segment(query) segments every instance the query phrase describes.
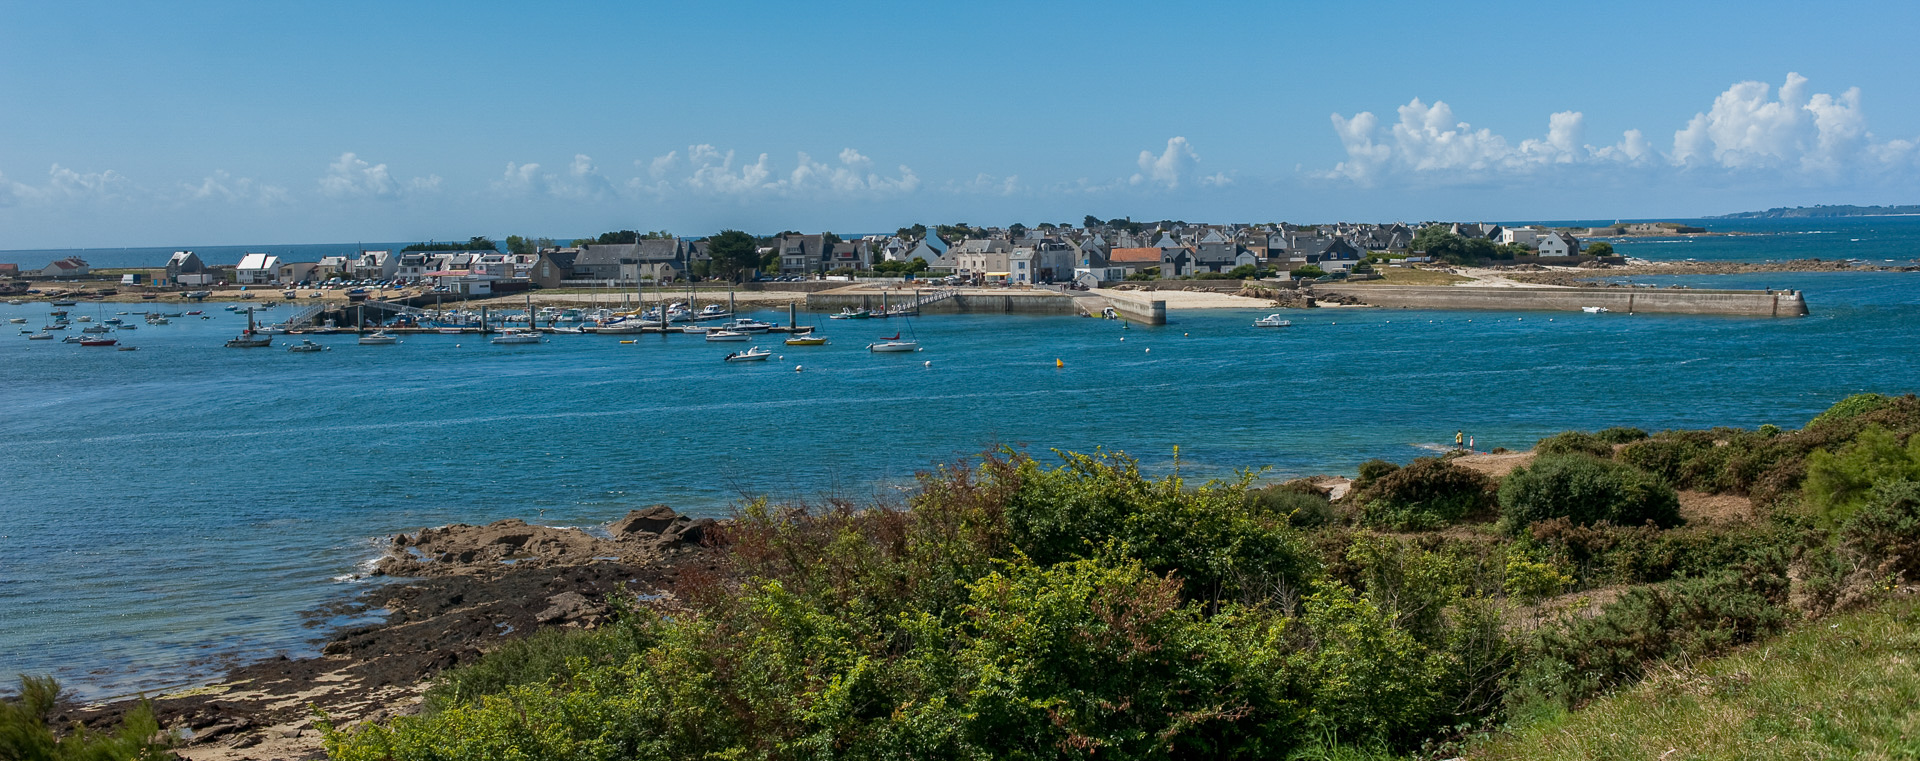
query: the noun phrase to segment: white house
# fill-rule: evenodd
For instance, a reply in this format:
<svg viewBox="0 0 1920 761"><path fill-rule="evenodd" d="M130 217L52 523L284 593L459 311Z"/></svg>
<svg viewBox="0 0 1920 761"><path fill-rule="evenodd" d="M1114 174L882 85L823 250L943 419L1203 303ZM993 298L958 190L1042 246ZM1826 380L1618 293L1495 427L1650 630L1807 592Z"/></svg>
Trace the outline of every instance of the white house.
<svg viewBox="0 0 1920 761"><path fill-rule="evenodd" d="M397 270L399 261L397 257L392 256L390 251L380 250L378 251L362 251L351 262L352 276L357 279L366 279L383 280L392 278Z"/></svg>
<svg viewBox="0 0 1920 761"><path fill-rule="evenodd" d="M235 282L244 285L263 285L275 282L278 276L281 262L277 256L261 253L246 253L236 268Z"/></svg>
<svg viewBox="0 0 1920 761"><path fill-rule="evenodd" d="M37 274L42 277L56 278L67 277L78 277L86 275L90 272L90 267L81 257L68 257L53 262L41 270Z"/></svg>
<svg viewBox="0 0 1920 761"><path fill-rule="evenodd" d="M1531 227L1509 227L1503 229L1500 236L1500 242L1504 244L1516 244L1533 248L1538 246L1542 231Z"/></svg>

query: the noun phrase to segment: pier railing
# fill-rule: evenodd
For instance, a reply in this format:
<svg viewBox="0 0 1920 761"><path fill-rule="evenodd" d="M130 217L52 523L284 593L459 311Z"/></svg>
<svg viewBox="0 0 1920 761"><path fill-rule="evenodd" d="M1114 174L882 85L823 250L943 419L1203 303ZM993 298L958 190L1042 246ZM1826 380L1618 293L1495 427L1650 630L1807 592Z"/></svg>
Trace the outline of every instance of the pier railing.
<svg viewBox="0 0 1920 761"><path fill-rule="evenodd" d="M295 326L311 323L318 316L328 308L324 305L318 304L311 304L302 307L297 311L286 321L286 325Z"/></svg>

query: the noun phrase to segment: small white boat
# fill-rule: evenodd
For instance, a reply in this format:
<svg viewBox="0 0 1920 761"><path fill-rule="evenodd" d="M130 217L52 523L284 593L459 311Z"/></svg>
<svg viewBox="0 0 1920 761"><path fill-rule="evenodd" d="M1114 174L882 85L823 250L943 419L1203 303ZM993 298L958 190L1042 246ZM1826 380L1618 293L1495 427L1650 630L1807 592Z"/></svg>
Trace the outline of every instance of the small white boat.
<svg viewBox="0 0 1920 761"><path fill-rule="evenodd" d="M1580 309L1584 312L1590 314L1605 313L1610 312L1609 308L1601 306L1587 306Z"/></svg>
<svg viewBox="0 0 1920 761"><path fill-rule="evenodd" d="M10 318L9 321L12 324L26 324L27 320L24 318Z"/></svg>
<svg viewBox="0 0 1920 761"><path fill-rule="evenodd" d="M720 326L722 330L745 333L764 333L773 328L774 324L758 321L750 318L740 317Z"/></svg>
<svg viewBox="0 0 1920 761"><path fill-rule="evenodd" d="M766 361L771 355L771 351L757 347L751 347L745 351L730 353L723 360L727 362L737 362Z"/></svg>
<svg viewBox="0 0 1920 761"><path fill-rule="evenodd" d="M302 339L301 343L289 347L288 351L298 353L309 353L327 351L330 347L315 343L308 339Z"/></svg>
<svg viewBox="0 0 1920 761"><path fill-rule="evenodd" d="M829 319L869 319L872 313L866 309L855 310L850 307L844 307L842 312L829 315Z"/></svg>
<svg viewBox="0 0 1920 761"><path fill-rule="evenodd" d="M1253 327L1269 328L1290 327L1291 323L1290 320L1282 318L1281 315L1276 313L1255 321L1254 320Z"/></svg>
<svg viewBox="0 0 1920 761"><path fill-rule="evenodd" d="M751 336L746 333L736 332L728 330L709 330L705 332L705 340L709 342L743 342L751 340Z"/></svg>
<svg viewBox="0 0 1920 761"><path fill-rule="evenodd" d="M879 353L914 352L920 350L917 341L889 340L867 345L870 352Z"/></svg>
<svg viewBox="0 0 1920 761"><path fill-rule="evenodd" d="M491 343L498 345L533 344L541 343L544 339L539 333L517 328L510 328L489 339Z"/></svg>
<svg viewBox="0 0 1920 761"><path fill-rule="evenodd" d="M702 320L707 320L724 319L732 317L732 313L723 307L717 304L710 304L705 307L697 314L695 319Z"/></svg>
<svg viewBox="0 0 1920 761"><path fill-rule="evenodd" d="M92 318L89 316L82 315L77 318L77 321L82 323L91 322Z"/></svg>
<svg viewBox="0 0 1920 761"><path fill-rule="evenodd" d="M574 327L550 327L547 331L557 334L582 334L585 332L582 328Z"/></svg>
<svg viewBox="0 0 1920 761"><path fill-rule="evenodd" d="M361 345L392 345L398 343L399 339L397 336L381 331L376 331L375 333L364 335L359 337L357 342Z"/></svg>
<svg viewBox="0 0 1920 761"><path fill-rule="evenodd" d="M50 340L54 338L53 334L48 332L42 332L38 333L35 333L28 336L28 340Z"/></svg>
<svg viewBox="0 0 1920 761"><path fill-rule="evenodd" d="M118 330L134 330L138 329L138 326L130 323L116 326Z"/></svg>

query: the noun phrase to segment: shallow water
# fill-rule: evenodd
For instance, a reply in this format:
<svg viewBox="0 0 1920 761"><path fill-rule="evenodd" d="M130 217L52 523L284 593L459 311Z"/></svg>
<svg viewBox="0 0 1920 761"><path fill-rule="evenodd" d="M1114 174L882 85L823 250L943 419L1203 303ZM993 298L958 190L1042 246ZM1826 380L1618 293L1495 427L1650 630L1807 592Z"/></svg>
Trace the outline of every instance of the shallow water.
<svg viewBox="0 0 1920 761"><path fill-rule="evenodd" d="M515 518L594 526L656 501L698 514L722 514L738 496L892 498L918 471L1005 443L1044 457L1048 449L1124 449L1155 473L1170 470L1176 444L1186 476L1228 476L1235 468L1268 467L1267 478L1346 472L1372 456L1405 462L1465 429L1481 448L1523 448L1556 431L1630 424L1650 429L1772 423L1793 428L1850 392L1913 392L1920 368L1920 273L1821 273L1672 278L1695 287L1804 288L1815 314L1799 319L1322 309L1291 313L1293 328L1254 330L1255 311L1183 312L1167 327L1131 327L1087 318L936 315L906 323L818 321L830 347L769 347L785 358L746 367L718 361L739 345L710 345L685 336L648 336L625 346L611 336L558 336L539 346L491 346L470 336L416 336L390 347L358 347L351 336L317 337L334 350L315 354L221 348L245 319L222 311L120 334L141 351L123 352L0 336L0 550L0 673L53 673L90 695L166 687L217 673L217 659L303 652L314 633L300 616L360 587L337 579L373 556L375 537L427 525ZM869 355L863 344L907 326L927 348L916 355ZM47 306L0 306L0 316L45 321ZM145 306L106 304L95 318Z"/></svg>

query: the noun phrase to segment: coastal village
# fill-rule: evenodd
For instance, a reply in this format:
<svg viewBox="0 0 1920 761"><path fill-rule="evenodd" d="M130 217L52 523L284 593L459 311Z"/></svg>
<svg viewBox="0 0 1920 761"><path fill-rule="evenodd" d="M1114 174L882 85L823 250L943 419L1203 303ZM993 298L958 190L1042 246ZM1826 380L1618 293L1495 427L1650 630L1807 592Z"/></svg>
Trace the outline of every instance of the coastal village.
<svg viewBox="0 0 1920 761"><path fill-rule="evenodd" d="M1569 261L1587 251L1580 236L1676 235L1704 231L1672 224L1643 223L1581 230L1475 223L1199 224L1171 221L1148 224L1088 217L1082 226L1043 224L1033 227L915 226L886 234L845 239L831 232L808 234L792 232L757 239L754 265L723 274L711 254L711 239L625 231L563 245L517 241L504 253L485 238L474 238L474 245L430 244L415 250L366 250L309 261L287 261L271 253L249 253L233 264L206 262L193 251L176 251L163 267L115 272L121 285L166 288L372 284L420 287L457 296L483 296L534 289L603 288L731 277L766 280L938 277L973 285L1070 285L1086 289L1131 280L1238 279L1279 275L1340 277L1369 262L1424 263L1434 261L1414 244L1422 229L1437 228L1465 239L1498 243L1502 260L1531 261L1536 257ZM84 258L72 255L33 269L19 263L0 263L0 278L13 292L24 292L32 282L100 280Z"/></svg>

